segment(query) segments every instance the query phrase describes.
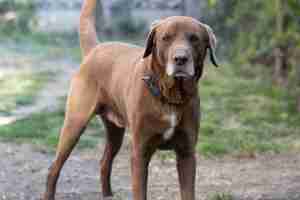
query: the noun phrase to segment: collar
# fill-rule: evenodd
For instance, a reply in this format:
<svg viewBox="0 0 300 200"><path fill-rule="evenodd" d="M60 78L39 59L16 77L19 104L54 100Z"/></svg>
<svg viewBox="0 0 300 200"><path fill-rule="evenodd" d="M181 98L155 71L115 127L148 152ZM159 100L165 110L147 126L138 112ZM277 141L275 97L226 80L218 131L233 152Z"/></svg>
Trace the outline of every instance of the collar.
<svg viewBox="0 0 300 200"><path fill-rule="evenodd" d="M158 78L152 75L144 75L142 79L145 83L148 89L153 96L158 97L162 97L161 92L158 85Z"/></svg>
<svg viewBox="0 0 300 200"><path fill-rule="evenodd" d="M148 89L152 95L153 96L157 98L164 103L166 103L172 105L177 105L181 103L177 103L170 101L165 97L164 97L163 93L160 88L158 83L159 79L157 76L151 75L144 75L142 79L145 83Z"/></svg>
<svg viewBox="0 0 300 200"><path fill-rule="evenodd" d="M146 75L142 77L142 79L145 83L148 89L152 95L153 96L159 99L164 103L175 105L182 104L181 100L180 102L173 101L169 99L168 99L163 95L163 91L161 91L161 89L159 85L159 77L154 75L155 74L149 74L151 75Z"/></svg>

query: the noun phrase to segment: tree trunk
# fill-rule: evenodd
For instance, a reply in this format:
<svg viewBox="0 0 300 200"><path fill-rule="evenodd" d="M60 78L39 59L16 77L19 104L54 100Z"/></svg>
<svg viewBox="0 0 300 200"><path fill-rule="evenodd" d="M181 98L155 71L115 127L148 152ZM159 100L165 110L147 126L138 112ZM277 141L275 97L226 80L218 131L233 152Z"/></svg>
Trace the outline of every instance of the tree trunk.
<svg viewBox="0 0 300 200"><path fill-rule="evenodd" d="M284 87L287 87L288 83L288 60L287 49L282 47L277 47L274 51L275 59L275 63L273 77L273 81L276 85Z"/></svg>
<svg viewBox="0 0 300 200"><path fill-rule="evenodd" d="M300 114L300 95L298 95L297 104L297 110Z"/></svg>
<svg viewBox="0 0 300 200"><path fill-rule="evenodd" d="M296 108L299 113L300 113L300 64L295 61L293 66L297 67L296 68L297 84L297 86L296 86L298 90L297 91L297 97L296 101L297 105L297 108Z"/></svg>
<svg viewBox="0 0 300 200"><path fill-rule="evenodd" d="M284 27L284 20L285 10L284 1L280 0L276 0L276 9L277 13L276 20L276 30L277 46L275 50L274 49L275 63L273 75L273 82L277 85L281 86L286 87L288 83L288 58L287 49L284 45L282 39L285 32Z"/></svg>

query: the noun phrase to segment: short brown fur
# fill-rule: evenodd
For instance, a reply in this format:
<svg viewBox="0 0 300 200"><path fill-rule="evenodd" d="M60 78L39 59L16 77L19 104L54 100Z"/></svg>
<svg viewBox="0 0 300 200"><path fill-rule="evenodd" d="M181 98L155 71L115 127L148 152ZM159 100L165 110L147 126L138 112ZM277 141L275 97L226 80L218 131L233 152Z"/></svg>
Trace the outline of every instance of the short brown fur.
<svg viewBox="0 0 300 200"><path fill-rule="evenodd" d="M67 102L65 120L61 132L55 160L49 169L46 191L43 200L54 200L56 185L61 169L90 119L97 114L101 117L107 132L107 139L103 156L101 162L101 173L102 192L104 197L112 196L112 191L110 183L111 170L113 161L121 146L126 127L131 132L132 144L131 160L133 200L146 200L147 190L148 165L154 152L159 149L171 149L176 152L181 196L182 200L195 200L195 169L196 165L195 146L197 142L199 127L199 98L197 86L198 81L202 74L203 64L207 49L213 53L215 42L215 37L207 25L203 24L192 18L180 16L170 17L160 21L152 29L147 40L146 49L131 45L120 43L104 43L97 45L97 41L93 15L97 0L85 0L80 19L80 41L83 57L83 61L78 71L72 79ZM187 48L194 63L195 75L188 79L178 79L166 75L166 66L175 45L180 45ZM142 79L146 75L150 74L158 77L158 86L164 99L153 96ZM171 127L167 118L172 113L177 115L177 121L173 136L166 141L163 137L163 133ZM196 37L187 42L185 31ZM167 32L170 36L164 36Z"/></svg>

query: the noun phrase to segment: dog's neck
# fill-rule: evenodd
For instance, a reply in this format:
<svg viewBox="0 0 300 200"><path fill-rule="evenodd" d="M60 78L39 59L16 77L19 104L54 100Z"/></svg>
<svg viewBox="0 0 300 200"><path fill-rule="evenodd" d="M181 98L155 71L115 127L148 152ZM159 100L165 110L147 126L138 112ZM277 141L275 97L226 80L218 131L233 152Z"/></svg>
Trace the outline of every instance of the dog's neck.
<svg viewBox="0 0 300 200"><path fill-rule="evenodd" d="M164 67L159 64L152 56L149 56L147 65L148 65L147 70L146 79L144 79L147 85L149 90L153 96L158 97L161 102L162 100L162 103L177 106L185 105L192 96L191 93L186 91L187 90L184 86L184 80L180 79L176 79L173 77L168 76L165 72ZM194 84L195 80L188 80Z"/></svg>

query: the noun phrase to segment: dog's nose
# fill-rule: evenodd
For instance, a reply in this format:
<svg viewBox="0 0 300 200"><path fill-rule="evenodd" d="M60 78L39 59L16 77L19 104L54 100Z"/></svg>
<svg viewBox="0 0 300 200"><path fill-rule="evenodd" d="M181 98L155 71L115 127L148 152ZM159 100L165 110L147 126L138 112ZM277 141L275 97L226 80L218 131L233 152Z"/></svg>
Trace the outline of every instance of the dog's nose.
<svg viewBox="0 0 300 200"><path fill-rule="evenodd" d="M180 66L186 64L188 60L188 57L185 55L176 55L174 58L175 64Z"/></svg>

